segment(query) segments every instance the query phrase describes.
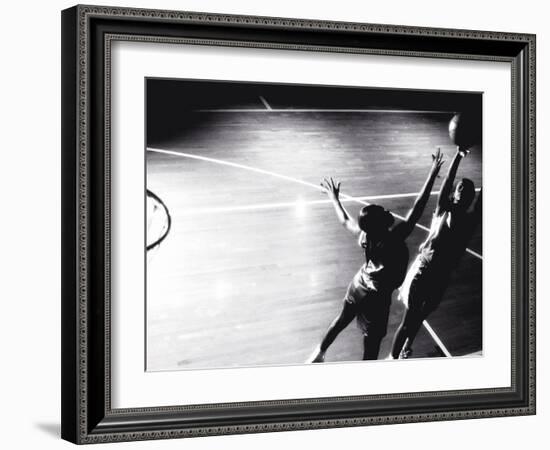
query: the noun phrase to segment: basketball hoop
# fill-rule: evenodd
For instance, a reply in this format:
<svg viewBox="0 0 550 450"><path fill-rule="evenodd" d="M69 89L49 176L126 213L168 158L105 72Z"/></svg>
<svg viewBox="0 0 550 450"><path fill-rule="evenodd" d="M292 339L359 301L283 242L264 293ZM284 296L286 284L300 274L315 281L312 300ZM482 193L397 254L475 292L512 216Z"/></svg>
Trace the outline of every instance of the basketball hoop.
<svg viewBox="0 0 550 450"><path fill-rule="evenodd" d="M170 230L172 220L168 209L164 202L154 193L147 189L146 193L147 199L147 220L146 243L146 249L149 251L159 246L167 236Z"/></svg>

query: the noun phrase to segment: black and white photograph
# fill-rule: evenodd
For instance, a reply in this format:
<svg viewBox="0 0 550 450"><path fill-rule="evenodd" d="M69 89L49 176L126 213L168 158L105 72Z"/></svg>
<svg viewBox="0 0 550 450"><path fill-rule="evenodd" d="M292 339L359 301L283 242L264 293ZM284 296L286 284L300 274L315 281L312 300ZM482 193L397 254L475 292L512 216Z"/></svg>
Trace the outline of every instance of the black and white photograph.
<svg viewBox="0 0 550 450"><path fill-rule="evenodd" d="M144 253L146 272L145 369L150 372L244 367L381 361L393 365L397 359L483 357L482 144L482 92L470 92L156 78L145 78L145 222Z"/></svg>

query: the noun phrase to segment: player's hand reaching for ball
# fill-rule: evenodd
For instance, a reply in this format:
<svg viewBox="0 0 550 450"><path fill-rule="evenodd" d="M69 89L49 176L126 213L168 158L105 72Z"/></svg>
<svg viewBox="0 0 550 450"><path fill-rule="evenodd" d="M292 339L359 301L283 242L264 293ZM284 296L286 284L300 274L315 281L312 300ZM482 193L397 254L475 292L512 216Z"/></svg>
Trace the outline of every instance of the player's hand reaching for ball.
<svg viewBox="0 0 550 450"><path fill-rule="evenodd" d="M328 178L324 178L320 184L322 188L323 192L325 192L332 201L338 201L339 199L340 188L341 182L335 182L332 177Z"/></svg>
<svg viewBox="0 0 550 450"><path fill-rule="evenodd" d="M438 148L435 154L432 154L432 165L431 170L432 174L433 174L437 175L445 161L443 158L443 154L441 152L440 148Z"/></svg>
<svg viewBox="0 0 550 450"><path fill-rule="evenodd" d="M467 156L470 152L470 150L471 146L458 146L457 148L457 152L459 153L461 157L463 157Z"/></svg>

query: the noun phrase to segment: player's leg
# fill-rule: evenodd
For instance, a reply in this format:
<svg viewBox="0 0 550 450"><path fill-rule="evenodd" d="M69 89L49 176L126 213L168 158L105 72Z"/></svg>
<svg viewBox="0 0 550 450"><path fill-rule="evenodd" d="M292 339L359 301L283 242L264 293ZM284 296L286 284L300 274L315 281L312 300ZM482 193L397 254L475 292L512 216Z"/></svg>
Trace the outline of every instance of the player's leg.
<svg viewBox="0 0 550 450"><path fill-rule="evenodd" d="M393 359L398 359L402 353L408 353L412 352L411 346L418 332L423 320L423 316L418 308L407 308L403 319L396 333L393 341L391 354Z"/></svg>
<svg viewBox="0 0 550 450"><path fill-rule="evenodd" d="M425 318L424 309L427 299L430 295L433 284L433 278L432 273L427 266L423 265L421 259L417 259L410 270L400 292L400 297L403 301L405 305L405 313L392 342L391 358L396 359L410 356L412 352L412 344Z"/></svg>
<svg viewBox="0 0 550 450"><path fill-rule="evenodd" d="M335 339L339 333L345 329L354 318L356 314L355 307L353 304L347 301L344 301L342 309L340 313L331 324L328 329L326 334L320 345L321 352L325 352Z"/></svg>
<svg viewBox="0 0 550 450"><path fill-rule="evenodd" d="M403 359L409 358L412 354L412 345L414 340L417 335L424 320L425 316L417 313L412 316L405 326L406 330L405 334L406 338L405 342L404 342L400 351L397 356L394 356L395 354L392 349L392 356Z"/></svg>
<svg viewBox="0 0 550 450"><path fill-rule="evenodd" d="M343 331L356 316L356 309L355 305L346 299L343 303L342 309L339 315L333 320L319 346L314 351L308 360L308 362L315 363L324 361L326 351L336 338L341 331Z"/></svg>
<svg viewBox="0 0 550 450"><path fill-rule="evenodd" d="M378 292L371 292L370 295L366 295L360 308L357 315L358 323L363 333L363 360L374 360L378 359L381 344L382 340L386 334L391 302L391 292L382 293Z"/></svg>
<svg viewBox="0 0 550 450"><path fill-rule="evenodd" d="M384 335L380 333L369 333L363 335L363 360L374 360L378 359L380 348L381 343Z"/></svg>
<svg viewBox="0 0 550 450"><path fill-rule="evenodd" d="M415 309L414 314L407 325L408 332L407 333L407 338L402 348L400 357L406 358L412 356L412 345L424 321L428 318L431 313L437 309L441 302L444 289L436 288L432 294L426 298L427 300L421 303L419 307Z"/></svg>
<svg viewBox="0 0 550 450"><path fill-rule="evenodd" d="M407 310L397 330L392 344L391 357L394 359L398 359L407 339L407 335L408 331L406 324L407 324L407 318L408 310Z"/></svg>

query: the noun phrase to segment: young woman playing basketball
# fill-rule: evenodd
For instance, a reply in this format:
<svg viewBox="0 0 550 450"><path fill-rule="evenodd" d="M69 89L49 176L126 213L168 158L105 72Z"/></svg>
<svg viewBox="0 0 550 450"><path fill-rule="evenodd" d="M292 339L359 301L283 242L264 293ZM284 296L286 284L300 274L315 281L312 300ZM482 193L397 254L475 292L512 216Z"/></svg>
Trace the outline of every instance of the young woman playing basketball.
<svg viewBox="0 0 550 450"><path fill-rule="evenodd" d="M453 184L460 161L469 153L466 147L458 147L442 186L427 239L419 248L419 253L410 268L400 291L400 296L406 307L404 318L395 336L392 348L392 358L409 358L412 353L412 344L423 322L438 306L449 283L452 272L457 265L475 228L481 219L481 192L472 211L468 211L475 196L474 182L466 178L462 179L453 191Z"/></svg>
<svg viewBox="0 0 550 450"><path fill-rule="evenodd" d="M330 326L320 344L307 362L323 362L328 348L339 334L355 317L363 335L363 360L373 360L378 358L381 341L386 332L392 293L402 283L406 273L409 255L405 240L410 234L422 214L430 194L433 184L443 162L439 149L432 157L432 164L430 172L421 192L415 202L405 221L393 227L394 219L391 213L378 205L369 205L361 209L357 221L352 219L339 200L340 183L335 183L333 179L324 179L321 185L331 199L339 221L352 234L358 237L358 243L363 249L366 260L349 285L344 300L342 310Z"/></svg>

